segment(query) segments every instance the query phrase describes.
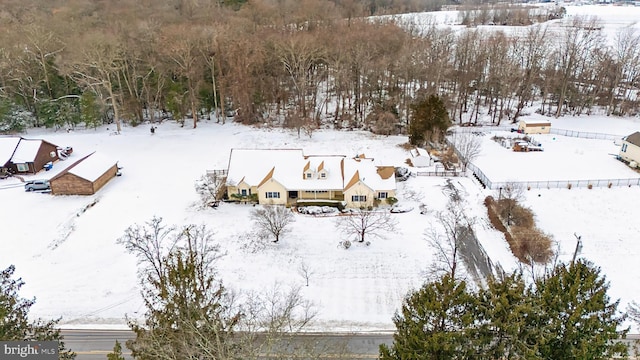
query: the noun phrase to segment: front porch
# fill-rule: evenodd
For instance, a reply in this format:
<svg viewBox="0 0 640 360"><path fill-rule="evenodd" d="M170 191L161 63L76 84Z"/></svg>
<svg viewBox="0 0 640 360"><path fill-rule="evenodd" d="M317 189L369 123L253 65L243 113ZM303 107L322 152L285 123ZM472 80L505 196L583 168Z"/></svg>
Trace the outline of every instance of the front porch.
<svg viewBox="0 0 640 360"><path fill-rule="evenodd" d="M287 192L287 206L295 206L299 202L317 202L319 203L334 202L338 203L344 201L344 193L340 190L294 190Z"/></svg>

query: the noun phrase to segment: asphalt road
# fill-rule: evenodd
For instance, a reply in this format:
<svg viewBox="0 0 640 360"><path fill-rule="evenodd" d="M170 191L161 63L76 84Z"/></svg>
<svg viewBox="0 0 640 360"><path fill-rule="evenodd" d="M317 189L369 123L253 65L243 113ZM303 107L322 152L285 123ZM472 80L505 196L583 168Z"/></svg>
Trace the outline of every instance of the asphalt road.
<svg viewBox="0 0 640 360"><path fill-rule="evenodd" d="M307 333L295 336L293 342L300 344L313 343L315 347L324 349L322 358L360 360L377 359L380 343L392 344L392 333ZM135 337L131 331L108 330L62 330L66 347L77 354L76 360L105 360L107 354L112 351L116 340L123 344L123 351L125 359L132 359L129 351L124 345L127 340Z"/></svg>
<svg viewBox="0 0 640 360"><path fill-rule="evenodd" d="M324 352L322 358L333 359L366 360L377 359L378 355L379 343L392 344L392 333L308 333L296 336L294 342L301 344L310 342L327 349L335 350ZM123 351L125 359L133 360L124 344L126 340L134 338L132 331L99 330L63 330L64 340L67 347L77 353L77 360L105 360L107 354L112 351L116 340L123 343ZM623 342L627 343L630 347L630 359L640 359L636 354L640 349L638 345L640 334L629 334Z"/></svg>

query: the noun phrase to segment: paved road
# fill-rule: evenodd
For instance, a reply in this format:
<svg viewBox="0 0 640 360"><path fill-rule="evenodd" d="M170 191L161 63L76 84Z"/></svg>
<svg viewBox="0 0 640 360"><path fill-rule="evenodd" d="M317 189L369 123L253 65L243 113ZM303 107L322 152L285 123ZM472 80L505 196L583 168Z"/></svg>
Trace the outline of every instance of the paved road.
<svg viewBox="0 0 640 360"><path fill-rule="evenodd" d="M126 359L132 359L129 350L125 348L124 344L126 341L135 337L133 332L129 331L111 330L62 330L61 332L64 337L65 347L74 351L77 355L76 360L90 360L97 359L106 360L106 355L112 351L116 340L123 344L123 351Z"/></svg>
<svg viewBox="0 0 640 360"><path fill-rule="evenodd" d="M377 359L379 343L392 344L392 333L310 333L295 337L299 343L311 342L319 346L323 346L328 349L346 349L346 354L339 351L324 354L322 358L358 360L364 360ZM116 340L123 343L135 336L129 331L99 330L62 330L66 346L77 353L77 360L105 360L108 353L112 351ZM640 351L637 344L640 339L640 334L630 334L624 342ZM128 349L123 348L125 359L132 360ZM632 351L629 359L640 359Z"/></svg>
<svg viewBox="0 0 640 360"><path fill-rule="evenodd" d="M328 353L323 356L325 358L359 360L377 359L379 346L381 343L392 344L392 333L308 333L304 335L296 336L294 341L301 344L306 343L313 343L317 349L332 349L333 354ZM116 340L124 344L129 339L134 338L134 334L130 331L102 330L62 330L66 347L77 353L77 360L105 360L107 354L112 351ZM130 351L123 346L123 352L126 359L131 360Z"/></svg>

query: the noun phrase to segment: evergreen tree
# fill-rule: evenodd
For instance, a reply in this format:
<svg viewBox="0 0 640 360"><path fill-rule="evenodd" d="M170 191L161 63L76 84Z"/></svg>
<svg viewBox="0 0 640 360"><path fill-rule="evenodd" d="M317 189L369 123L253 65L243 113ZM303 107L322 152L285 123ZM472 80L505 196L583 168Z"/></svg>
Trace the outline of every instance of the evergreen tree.
<svg viewBox="0 0 640 360"><path fill-rule="evenodd" d="M448 274L437 281L426 284L420 289L413 293L409 294L405 300L400 313L395 314L394 321L397 329L391 349L384 344L380 346L380 359L386 360L397 359L407 360L412 359L438 360L451 359L465 359L471 357L473 347L470 339L464 332L473 325L473 310L477 304L473 295L467 292L466 282L453 279Z"/></svg>
<svg viewBox="0 0 640 360"><path fill-rule="evenodd" d="M44 321L40 320L34 321L29 321L28 314L30 307L35 303L35 299L25 299L20 297L18 293L20 289L24 284L21 278L15 279L12 278L16 268L12 265L0 272L0 339L6 341L58 341L59 345L59 358L63 360L75 358L75 353L68 351L65 347L60 330L55 328L58 320Z"/></svg>
<svg viewBox="0 0 640 360"><path fill-rule="evenodd" d="M425 99L411 105L412 112L410 117L409 130L409 142L413 145L420 146L429 141L439 141L444 133L451 124L447 110L443 101L436 95L431 95Z"/></svg>
<svg viewBox="0 0 640 360"><path fill-rule="evenodd" d="M500 280L493 278L488 280L487 287L479 291L478 296L479 305L475 316L480 326L476 329L469 330L470 336L474 338L477 345L476 353L480 355L476 358L497 359L501 358L510 359L529 359L536 358L537 350L537 340L539 333L535 325L530 319L530 315L542 310L532 301L531 290L525 283L520 273L506 276Z"/></svg>
<svg viewBox="0 0 640 360"><path fill-rule="evenodd" d="M122 346L118 340L116 340L112 353L107 354L107 360L125 360L122 353Z"/></svg>
<svg viewBox="0 0 640 360"><path fill-rule="evenodd" d="M569 359L601 360L627 356L627 346L617 340L626 336L627 330L618 330L624 318L617 313L618 301L611 303L607 294L608 284L598 269L585 260L569 264L560 264L548 275L527 286L519 272L499 280L489 279L486 287L475 293L469 293L464 282L457 282L447 275L436 281L427 284L406 298L400 313L395 315L394 320L397 329L392 347L380 345L380 359L471 359L475 360L514 359L542 359L546 360Z"/></svg>
<svg viewBox="0 0 640 360"><path fill-rule="evenodd" d="M17 133L22 132L33 123L33 119L32 114L22 108L23 107L18 106L9 100L4 99L0 99L0 133Z"/></svg>
<svg viewBox="0 0 640 360"><path fill-rule="evenodd" d="M558 265L552 273L536 282L536 300L544 311L537 314L537 325L541 329L539 351L542 359L609 359L627 354L627 345L612 341L625 336L628 330L617 331L624 318L617 313L618 301L611 302L607 293L609 285L599 268L584 260L579 260L575 263Z"/></svg>
<svg viewBox="0 0 640 360"><path fill-rule="evenodd" d="M86 91L82 93L79 101L80 117L82 122L84 122L86 127L88 128L92 127L95 128L100 125L101 119L101 110L96 97L95 93L90 91Z"/></svg>

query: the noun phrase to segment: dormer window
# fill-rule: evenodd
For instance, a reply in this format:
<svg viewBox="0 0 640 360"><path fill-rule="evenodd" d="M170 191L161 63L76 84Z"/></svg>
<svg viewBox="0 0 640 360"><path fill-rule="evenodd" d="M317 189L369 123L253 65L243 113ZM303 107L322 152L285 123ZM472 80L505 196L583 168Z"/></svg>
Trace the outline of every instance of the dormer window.
<svg viewBox="0 0 640 360"><path fill-rule="evenodd" d="M325 174L324 172L320 174L320 178L322 179L326 179L326 172Z"/></svg>
<svg viewBox="0 0 640 360"><path fill-rule="evenodd" d="M312 178L312 174L311 172L307 172L306 174L305 172L305 177L306 179L310 179Z"/></svg>

